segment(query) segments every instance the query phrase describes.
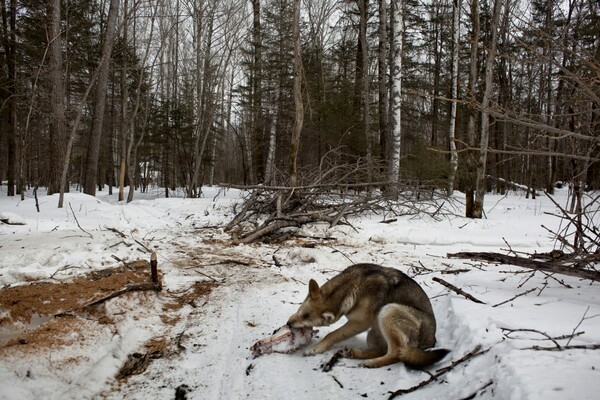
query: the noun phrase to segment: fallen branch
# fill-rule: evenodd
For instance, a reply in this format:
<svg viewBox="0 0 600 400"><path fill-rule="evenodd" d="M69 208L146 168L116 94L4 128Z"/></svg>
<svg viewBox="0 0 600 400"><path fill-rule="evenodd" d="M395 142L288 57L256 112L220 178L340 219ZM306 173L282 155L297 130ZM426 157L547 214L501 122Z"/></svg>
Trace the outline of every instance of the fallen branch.
<svg viewBox="0 0 600 400"><path fill-rule="evenodd" d="M130 292L152 290L157 292L162 290L162 283L159 279L156 253L153 252L151 256L150 267L151 265L151 282L145 283L136 284L128 285L125 288L112 293L104 297L87 304L80 308L83 309L97 305L105 302L109 300Z"/></svg>
<svg viewBox="0 0 600 400"><path fill-rule="evenodd" d="M592 350L596 350L600 349L600 344L593 344L589 345L571 345L559 347L549 347L533 346L530 348L526 348L531 350L546 351L560 351L576 349Z"/></svg>
<svg viewBox="0 0 600 400"><path fill-rule="evenodd" d="M342 383L333 375L331 375L334 380L340 387L341 388L343 389L344 387Z"/></svg>
<svg viewBox="0 0 600 400"><path fill-rule="evenodd" d="M321 369L323 372L327 372L331 371L334 365L342 358L344 353L344 349L341 349L334 353L334 354L329 361L321 365Z"/></svg>
<svg viewBox="0 0 600 400"><path fill-rule="evenodd" d="M87 304L80 308L83 309L88 308L102 303L127 293L138 291L152 290L157 292L161 290L161 286L160 282L156 283L150 282L152 283L146 283L129 285L122 289L118 291L112 293L104 297Z"/></svg>
<svg viewBox="0 0 600 400"><path fill-rule="evenodd" d="M494 383L491 379L490 381L489 381L470 395L461 399L462 400L470 400L476 398L480 392L481 392Z"/></svg>
<svg viewBox="0 0 600 400"><path fill-rule="evenodd" d="M69 206L76 222L79 229L85 233L91 237L89 238L93 238L93 236L88 232L83 229L80 224L73 209L71 205L71 203L69 203Z"/></svg>
<svg viewBox="0 0 600 400"><path fill-rule="evenodd" d="M458 294L463 296L468 299L474 302L481 304L487 304L482 301L467 293L461 289L453 285L442 279L437 277L433 277L433 280L437 282L450 289Z"/></svg>
<svg viewBox="0 0 600 400"><path fill-rule="evenodd" d="M497 307L504 304L508 303L514 300L519 297L526 295L536 290L536 288L533 288L527 291L516 295L509 299L494 305L491 307Z"/></svg>
<svg viewBox="0 0 600 400"><path fill-rule="evenodd" d="M491 252L487 253L483 252L460 252L458 253L449 253L446 257L453 258L462 258L504 264L514 265L535 270L561 274L596 281L600 281L600 272L591 270L574 267L573 265L565 265L562 261L561 263L550 261L540 261L528 258L513 256ZM574 259L572 263L576 264L581 261ZM591 256L597 257L595 254Z"/></svg>
<svg viewBox="0 0 600 400"><path fill-rule="evenodd" d="M116 229L116 228L104 226L106 227L104 228L114 233L124 239L127 238L127 235L126 235L122 232Z"/></svg>
<svg viewBox="0 0 600 400"><path fill-rule="evenodd" d="M431 377L410 388L406 389L400 389L396 391L390 393L388 400L390 400L401 395L413 392L435 381L440 377L447 373L459 365L473 358L482 354L486 353L490 349L482 350L481 344L458 360L454 361L448 366L437 370L435 374L431 375Z"/></svg>

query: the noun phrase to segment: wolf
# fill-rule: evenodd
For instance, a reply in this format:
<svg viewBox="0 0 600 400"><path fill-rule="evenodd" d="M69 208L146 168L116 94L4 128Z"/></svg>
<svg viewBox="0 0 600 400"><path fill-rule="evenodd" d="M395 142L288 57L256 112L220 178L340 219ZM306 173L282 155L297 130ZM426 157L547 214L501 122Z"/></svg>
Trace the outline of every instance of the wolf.
<svg viewBox="0 0 600 400"><path fill-rule="evenodd" d="M342 326L326 335L322 340L305 351L304 355L315 355L325 352L335 344L368 330L366 349L345 348L343 354L348 357L365 360L361 365L371 368L376 368L400 362L415 368L423 368L440 360L450 351L445 349L425 350L435 346L436 322L430 301L423 289L411 278L399 270L374 264L361 263L350 266L321 286L313 278L309 282L307 296L296 312L288 319L288 325L293 328L327 326L336 322L344 315L348 321Z"/></svg>

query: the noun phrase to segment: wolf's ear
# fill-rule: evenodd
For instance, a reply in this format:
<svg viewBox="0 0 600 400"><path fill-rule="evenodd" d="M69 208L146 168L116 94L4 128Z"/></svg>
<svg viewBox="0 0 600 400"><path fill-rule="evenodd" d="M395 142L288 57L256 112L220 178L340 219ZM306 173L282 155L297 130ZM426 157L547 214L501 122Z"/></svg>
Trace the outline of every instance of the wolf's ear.
<svg viewBox="0 0 600 400"><path fill-rule="evenodd" d="M314 279L310 279L309 284L309 293L310 297L312 300L316 300L320 298L321 294L320 289L318 284Z"/></svg>
<svg viewBox="0 0 600 400"><path fill-rule="evenodd" d="M334 322L335 317L334 313L330 312L324 312L322 315L323 318L325 322L330 324Z"/></svg>

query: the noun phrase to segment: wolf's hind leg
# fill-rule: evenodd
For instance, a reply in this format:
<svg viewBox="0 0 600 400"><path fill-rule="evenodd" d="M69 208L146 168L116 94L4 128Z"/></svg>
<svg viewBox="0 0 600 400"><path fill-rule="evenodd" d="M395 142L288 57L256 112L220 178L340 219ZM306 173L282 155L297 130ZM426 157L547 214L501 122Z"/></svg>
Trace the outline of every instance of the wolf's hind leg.
<svg viewBox="0 0 600 400"><path fill-rule="evenodd" d="M419 332L421 324L419 319L414 313L415 310L407 306L396 304L388 304L381 309L378 315L378 326L382 336L386 343L386 349L385 353L379 356L371 358L363 363L364 367L376 368L396 363L404 360L407 352L412 354L412 350L418 345Z"/></svg>
<svg viewBox="0 0 600 400"><path fill-rule="evenodd" d="M370 359L380 357L386 354L387 348L387 344L379 329L377 325L370 329L367 336L367 349L353 348L347 348L345 352L345 356L350 358L361 359Z"/></svg>

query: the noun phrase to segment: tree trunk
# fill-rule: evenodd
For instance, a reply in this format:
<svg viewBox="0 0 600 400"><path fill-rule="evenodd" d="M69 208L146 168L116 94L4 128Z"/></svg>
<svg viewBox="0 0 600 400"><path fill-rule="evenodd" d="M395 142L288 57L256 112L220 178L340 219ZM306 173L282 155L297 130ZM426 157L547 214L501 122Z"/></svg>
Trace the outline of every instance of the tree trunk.
<svg viewBox="0 0 600 400"><path fill-rule="evenodd" d="M281 87L280 85L276 98L273 102L274 106L273 115L270 127L269 140L269 144L268 148L266 165L265 170L265 175L264 184L269 185L273 184L274 173L275 159L277 140L277 130L278 122L280 114L279 107L279 99L281 95Z"/></svg>
<svg viewBox="0 0 600 400"><path fill-rule="evenodd" d="M263 182L265 165L264 124L262 90L262 77L263 73L262 60L262 38L261 15L261 9L260 0L251 0L253 17L252 36L253 56L251 76L251 105L252 119L251 124L253 155L252 161L254 174L253 179L257 182Z"/></svg>
<svg viewBox="0 0 600 400"><path fill-rule="evenodd" d="M481 125L481 133L478 164L477 167L474 208L473 218L482 218L483 214L483 206L486 189L486 168L489 138L489 109L493 86L493 68L496 55L498 28L500 12L503 2L502 0L494 0L494 7L490 29L491 29L491 38L488 44L485 73L485 87L482 102Z"/></svg>
<svg viewBox="0 0 600 400"><path fill-rule="evenodd" d="M15 196L15 183L17 172L17 144L18 140L17 125L16 68L16 15L17 11L16 0L11 0L10 5L10 13L7 12L5 0L2 0L2 24L3 29L2 36L7 68L7 90L5 96L4 103L6 106L6 130L5 130L7 145L7 196ZM0 182L2 177L0 174Z"/></svg>
<svg viewBox="0 0 600 400"><path fill-rule="evenodd" d="M388 159L388 141L389 127L388 106L389 102L388 89L388 65L387 61L388 53L388 43L387 30L388 26L387 19L387 6L385 0L378 0L379 6L379 24L378 35L379 39L378 48L378 97L379 119L379 128L381 152L382 159Z"/></svg>
<svg viewBox="0 0 600 400"><path fill-rule="evenodd" d="M476 101L476 85L478 78L478 47L480 35L480 26L478 0L471 0L471 21L472 27L470 57L470 65L468 91L469 104L468 111L467 140L468 145L471 149L475 147L476 139L475 129L476 125L476 114L474 104ZM465 183L466 205L465 216L469 218L474 218L475 192L474 186L476 165L476 153L470 149L467 153L467 167Z"/></svg>
<svg viewBox="0 0 600 400"><path fill-rule="evenodd" d="M300 142L300 134L302 129L304 114L302 95L301 89L302 87L302 64L301 53L300 30L300 16L301 0L294 0L293 18L292 21L292 32L294 47L294 79L293 90L295 109L295 114L294 123L292 131L289 166L290 186L294 188L297 184L297 160Z"/></svg>
<svg viewBox="0 0 600 400"><path fill-rule="evenodd" d="M370 131L369 98L369 62L368 51L367 30L368 8L368 0L359 0L360 16L359 38L361 53L361 62L362 66L360 70L362 74L361 101L362 124L366 143L367 175L368 183L373 182L372 173L372 139Z"/></svg>
<svg viewBox="0 0 600 400"><path fill-rule="evenodd" d="M458 88L459 47L460 40L459 39L461 0L453 0L453 24L452 31L453 39L452 62L452 72L451 95L452 102L451 105L450 119L449 136L450 158L450 171L448 181L448 195L451 196L454 190L454 183L458 166L458 154L455 141L456 133L457 96Z"/></svg>
<svg viewBox="0 0 600 400"><path fill-rule="evenodd" d="M120 129L120 157L119 180L119 190L118 201L124 201L125 199L124 188L125 184L126 168L127 164L126 160L127 156L127 146L128 96L127 73L127 58L124 53L123 58L123 64L121 67L120 81L121 91L121 106ZM124 0L123 9L123 51L126 52L128 44L128 0Z"/></svg>
<svg viewBox="0 0 600 400"><path fill-rule="evenodd" d="M109 8L101 58L102 62L98 67L100 71L97 85L96 92L90 137L87 154L86 169L83 186L84 193L95 196L98 171L98 163L103 126L109 75L110 65L114 36L116 32L116 24L119 8L120 0L111 0Z"/></svg>
<svg viewBox="0 0 600 400"><path fill-rule="evenodd" d="M203 70L204 72L201 81L203 82L202 87L198 94L199 97L198 102L199 106L198 113L198 118L196 128L196 136L194 152L193 174L188 192L188 197L197 197L200 192L195 190L199 183L199 178L205 153L207 141L209 137L215 111L215 101L212 87L215 82L211 68L213 28L213 11L208 16L208 28L206 34L206 46L204 50ZM201 58L197 56L197 62L201 62Z"/></svg>
<svg viewBox="0 0 600 400"><path fill-rule="evenodd" d="M51 117L50 128L50 156L52 168L49 169L49 177L48 194L53 194L61 191L61 175L59 166L63 165L65 154L65 112L64 99L65 93L63 73L62 54L61 15L60 0L48 0L47 5L50 17L49 36L49 78L51 87L50 92Z"/></svg>
<svg viewBox="0 0 600 400"><path fill-rule="evenodd" d="M390 160L389 181L390 185L389 189L391 197L397 197L398 193L398 189L401 143L401 100L402 66L403 28L403 9L402 0L391 2L392 34L391 57L391 123Z"/></svg>

